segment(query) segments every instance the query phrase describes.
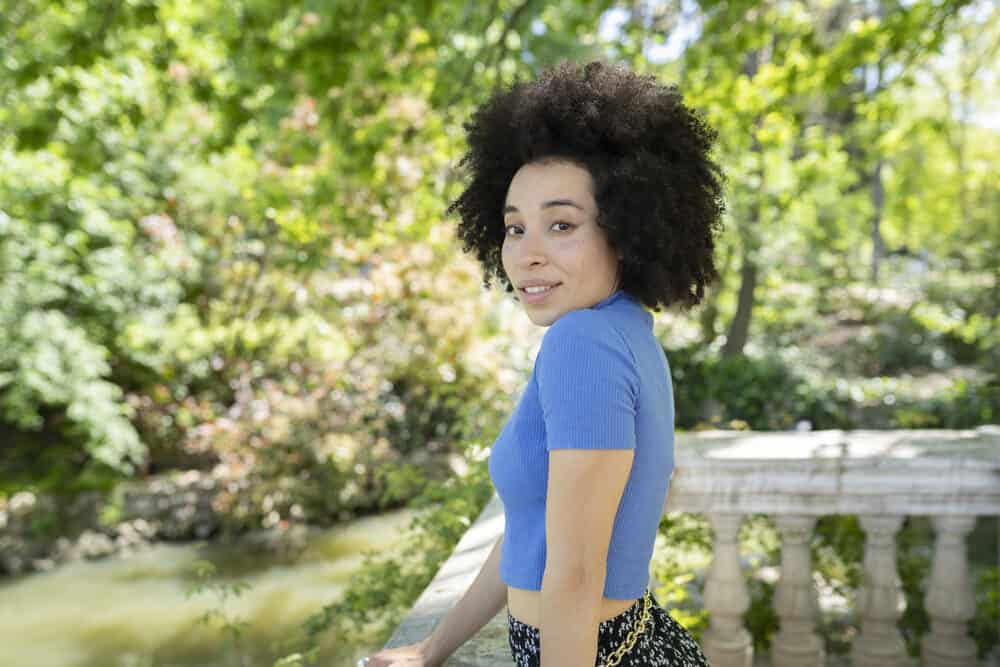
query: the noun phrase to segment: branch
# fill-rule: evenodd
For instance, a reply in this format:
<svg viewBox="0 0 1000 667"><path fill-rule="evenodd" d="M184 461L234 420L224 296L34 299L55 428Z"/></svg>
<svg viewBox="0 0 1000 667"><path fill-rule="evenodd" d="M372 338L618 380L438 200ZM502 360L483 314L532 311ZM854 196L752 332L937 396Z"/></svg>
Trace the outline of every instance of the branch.
<svg viewBox="0 0 1000 667"><path fill-rule="evenodd" d="M480 48L470 60L460 83L452 97L444 103L444 108L451 107L468 88L471 82L475 68L475 64L485 57L489 67L495 66L494 90L498 87L499 75L499 66L507 52L506 43L506 37L516 25L521 16L530 6L533 0L525 0L516 7L505 22L504 27L498 40L491 45L487 44ZM484 34L492 22L498 9L499 0L493 0L488 19L482 31ZM499 54L493 50L494 56L490 56L489 52L499 46Z"/></svg>
<svg viewBox="0 0 1000 667"><path fill-rule="evenodd" d="M504 57L508 51L506 43L506 38L517 23L523 13L528 9L533 0L524 0L520 5L515 8L506 22L503 30L495 45L500 48L496 53L494 65L494 91L500 86L500 69Z"/></svg>
<svg viewBox="0 0 1000 667"><path fill-rule="evenodd" d="M470 83L475 68L475 64L479 59L484 47L477 50L476 54L472 57L459 85L456 89L457 93L444 104L445 108L451 107L457 100L462 91L465 91ZM497 11L500 0L493 0L493 3L489 10L486 25L482 28L481 32L485 34Z"/></svg>

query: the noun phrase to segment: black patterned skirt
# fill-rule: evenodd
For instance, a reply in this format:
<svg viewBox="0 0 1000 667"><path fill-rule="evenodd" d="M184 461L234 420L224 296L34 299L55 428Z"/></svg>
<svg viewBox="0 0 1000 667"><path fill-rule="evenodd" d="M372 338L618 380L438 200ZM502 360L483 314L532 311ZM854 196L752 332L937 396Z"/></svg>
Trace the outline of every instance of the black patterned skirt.
<svg viewBox="0 0 1000 667"><path fill-rule="evenodd" d="M617 667L708 667L708 663L701 649L689 633L662 608L648 590L651 600L651 623L647 623L644 633L638 638L631 650L622 657ZM637 625L643 609L643 599L639 599L636 603L615 617L599 622L597 665L605 665L613 652L626 640L630 630ZM515 619L508 610L509 642L514 663L519 667L540 667L540 636L538 628Z"/></svg>

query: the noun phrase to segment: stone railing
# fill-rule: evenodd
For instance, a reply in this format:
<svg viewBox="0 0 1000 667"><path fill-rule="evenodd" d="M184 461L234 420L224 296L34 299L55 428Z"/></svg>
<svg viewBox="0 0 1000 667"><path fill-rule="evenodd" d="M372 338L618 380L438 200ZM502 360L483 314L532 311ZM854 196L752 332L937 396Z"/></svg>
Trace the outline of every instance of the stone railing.
<svg viewBox="0 0 1000 667"><path fill-rule="evenodd" d="M711 621L700 642L713 667L850 665L854 667L973 667L1000 666L996 650L990 660L977 662L974 642L966 633L975 608L965 539L979 516L1000 516L1000 427L990 426L969 430L771 432L767 433L718 431L676 434L675 469L664 511L694 512L707 516L714 531L713 556L701 593ZM856 597L858 629L847 661L826 655L816 628L820 608L812 577L810 539L817 517L831 514L856 514L866 535L863 584ZM472 583L504 527L503 506L495 495L385 646L394 647L424 639ZM780 627L768 655L754 655L751 637L741 621L750 603L738 551L737 532L747 515L762 513L772 516L782 538L780 577L773 600ZM932 568L926 586L925 604L931 627L922 640L918 664L908 657L897 624L904 603L895 561L895 537L905 516L929 516L935 532ZM511 665L505 609L446 662L449 667L463 665L486 667Z"/></svg>

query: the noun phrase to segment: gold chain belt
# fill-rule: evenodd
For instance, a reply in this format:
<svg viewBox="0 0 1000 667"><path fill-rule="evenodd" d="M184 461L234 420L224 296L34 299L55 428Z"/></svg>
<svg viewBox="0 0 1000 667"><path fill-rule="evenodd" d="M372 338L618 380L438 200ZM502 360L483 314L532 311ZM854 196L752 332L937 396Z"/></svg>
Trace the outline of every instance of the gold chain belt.
<svg viewBox="0 0 1000 667"><path fill-rule="evenodd" d="M607 663L598 667L615 667L620 661L633 647L639 636L643 634L646 624L650 619L651 598L648 589L644 592L643 601L643 610L636 626L631 629L625 641L613 651Z"/></svg>

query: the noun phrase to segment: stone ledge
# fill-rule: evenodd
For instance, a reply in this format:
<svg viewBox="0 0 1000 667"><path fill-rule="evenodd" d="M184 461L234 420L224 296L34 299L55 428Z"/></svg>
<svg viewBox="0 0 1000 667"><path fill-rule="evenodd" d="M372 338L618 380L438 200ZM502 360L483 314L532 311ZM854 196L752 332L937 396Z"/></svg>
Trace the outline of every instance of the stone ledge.
<svg viewBox="0 0 1000 667"><path fill-rule="evenodd" d="M470 528L459 541L451 555L419 598L387 643L385 648L393 648L421 641L429 635L440 620L462 596L472 584L496 541L504 531L503 505L496 493ZM448 667L509 667L512 663L507 636L507 607L505 607L471 639L461 646L444 664Z"/></svg>

